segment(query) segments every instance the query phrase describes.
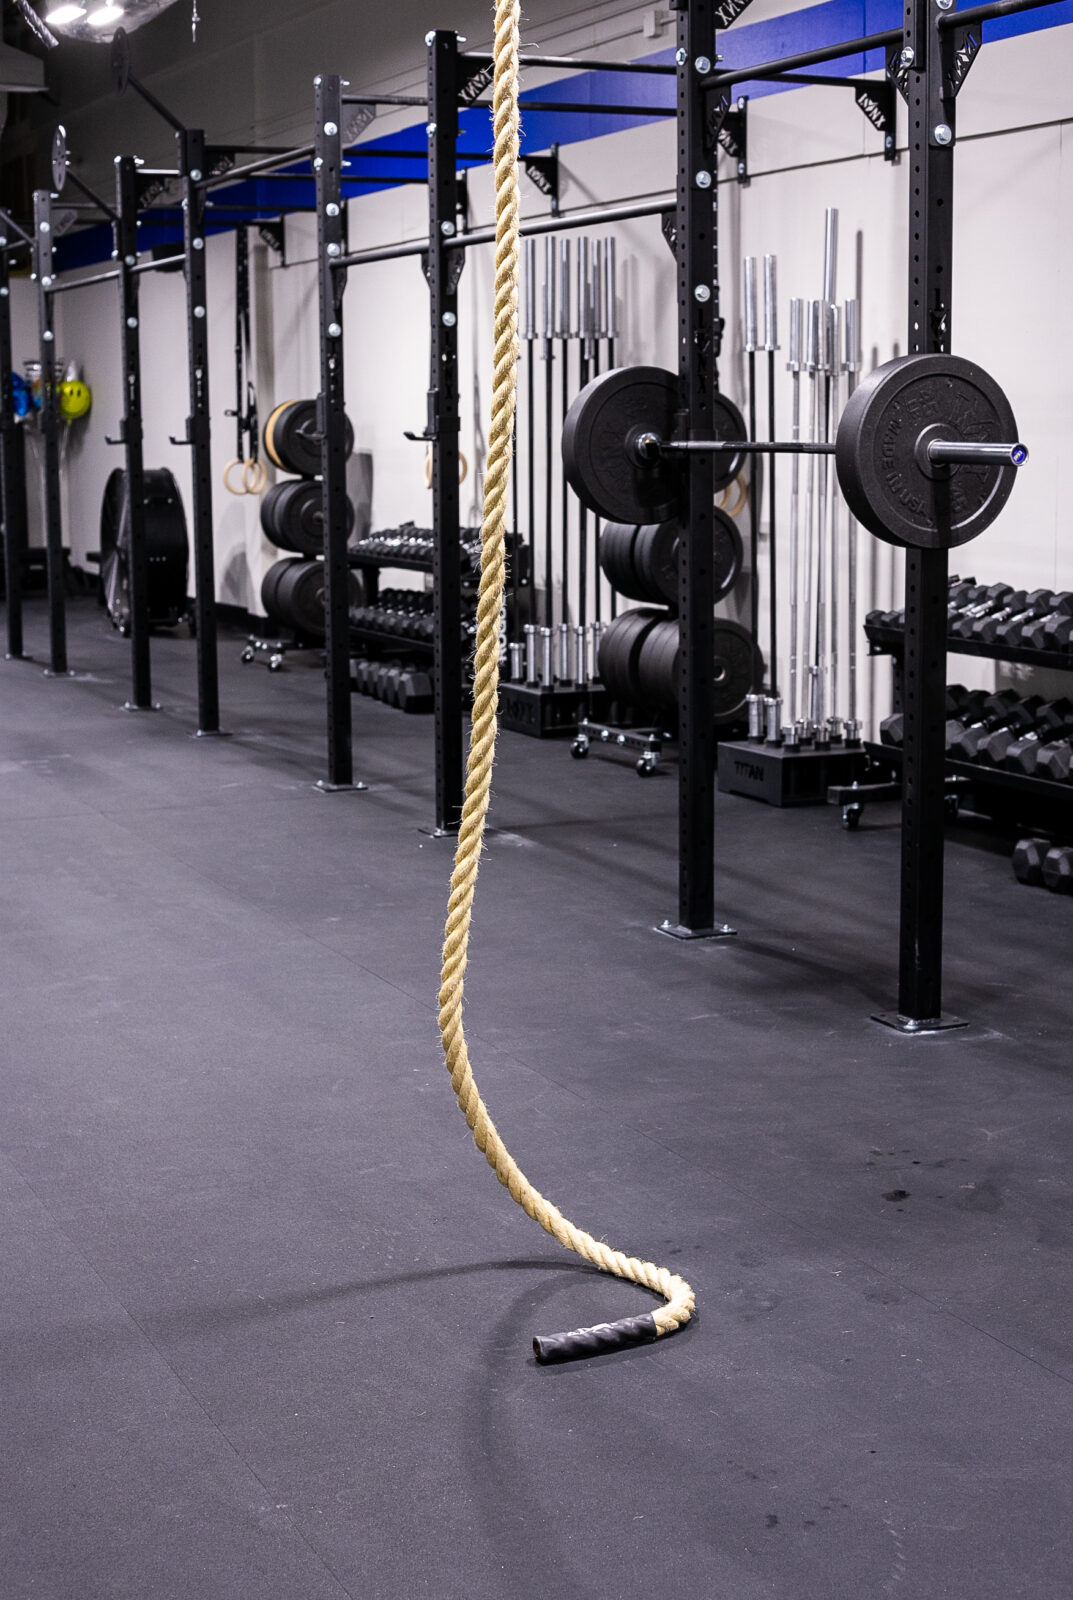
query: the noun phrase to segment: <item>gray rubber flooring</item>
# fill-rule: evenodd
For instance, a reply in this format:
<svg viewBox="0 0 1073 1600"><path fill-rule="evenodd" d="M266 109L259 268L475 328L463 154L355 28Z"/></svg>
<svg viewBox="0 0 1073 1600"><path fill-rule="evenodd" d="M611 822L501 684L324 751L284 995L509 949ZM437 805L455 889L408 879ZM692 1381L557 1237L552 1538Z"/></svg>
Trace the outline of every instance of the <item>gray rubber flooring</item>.
<svg viewBox="0 0 1073 1600"><path fill-rule="evenodd" d="M639 1600L659 1591L728 1600L1067 1600L1071 1590L1073 1150L1069 965L1073 902L1015 884L1005 854L969 827L955 829L948 852L947 1005L972 1020L961 1035L906 1041L867 1020L894 1000L898 834L894 808L874 808L851 836L832 811L781 812L719 796L719 908L739 937L685 947L651 932L675 907L675 782L504 735L467 988L471 1055L497 1124L531 1178L582 1226L689 1275L700 1310L687 1332L660 1345L572 1367L537 1368L530 1336L645 1309L648 1297L575 1264L516 1209L473 1149L439 1057L434 998L451 847L418 831L431 820L431 720L354 701L359 795L321 796L323 679L308 660L273 676L221 645L225 741L193 741L193 646L165 637L153 647L160 715L124 715L128 648L85 603L71 607L72 681L47 681L32 662L0 664L0 816L3 832L0 1087L0 1595L10 1600L324 1600L395 1597ZM44 654L44 613L28 612L28 648Z"/></svg>

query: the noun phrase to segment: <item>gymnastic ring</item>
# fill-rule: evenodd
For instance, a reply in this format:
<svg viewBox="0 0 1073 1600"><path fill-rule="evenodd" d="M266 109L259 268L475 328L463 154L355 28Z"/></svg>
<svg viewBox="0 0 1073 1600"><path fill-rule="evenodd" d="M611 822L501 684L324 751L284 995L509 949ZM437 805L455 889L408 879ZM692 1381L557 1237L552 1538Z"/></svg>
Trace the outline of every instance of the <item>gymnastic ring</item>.
<svg viewBox="0 0 1073 1600"><path fill-rule="evenodd" d="M245 461L243 469L243 492L250 495L259 495L264 489L267 479L267 474L264 464L258 459L249 458Z"/></svg>
<svg viewBox="0 0 1073 1600"><path fill-rule="evenodd" d="M223 473L223 485L232 494L238 496L245 495L249 491L244 487L235 487L230 480L233 469L237 467L245 469L247 465L241 458L235 457L228 462Z"/></svg>
<svg viewBox="0 0 1073 1600"><path fill-rule="evenodd" d="M732 518L736 517L747 502L749 492L744 478L744 474L739 472L731 484L727 486L716 500L715 505ZM737 488L738 494L732 507L728 507L726 502L732 488Z"/></svg>
<svg viewBox="0 0 1073 1600"><path fill-rule="evenodd" d="M433 447L430 442L427 446L424 461L424 479L426 488L431 488L433 479ZM458 481L460 485L464 482L468 472L468 462L463 452L459 449L458 454L459 470Z"/></svg>

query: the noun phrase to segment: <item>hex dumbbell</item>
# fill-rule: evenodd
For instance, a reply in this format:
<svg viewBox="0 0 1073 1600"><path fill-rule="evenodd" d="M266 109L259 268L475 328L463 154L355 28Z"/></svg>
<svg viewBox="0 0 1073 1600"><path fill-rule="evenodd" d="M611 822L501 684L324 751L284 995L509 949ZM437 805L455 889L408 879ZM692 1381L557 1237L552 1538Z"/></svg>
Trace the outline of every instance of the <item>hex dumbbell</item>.
<svg viewBox="0 0 1073 1600"><path fill-rule="evenodd" d="M1045 855L1042 865L1042 876L1045 886L1054 893L1073 894L1073 846L1053 846Z"/></svg>
<svg viewBox="0 0 1073 1600"><path fill-rule="evenodd" d="M1015 744L1032 737L1038 742L1046 743L1056 738L1073 724L1073 703L1066 699L1039 704L1028 726L1021 726L1016 719L989 734L980 742L976 757L981 763L997 767L1005 764L1010 751Z"/></svg>

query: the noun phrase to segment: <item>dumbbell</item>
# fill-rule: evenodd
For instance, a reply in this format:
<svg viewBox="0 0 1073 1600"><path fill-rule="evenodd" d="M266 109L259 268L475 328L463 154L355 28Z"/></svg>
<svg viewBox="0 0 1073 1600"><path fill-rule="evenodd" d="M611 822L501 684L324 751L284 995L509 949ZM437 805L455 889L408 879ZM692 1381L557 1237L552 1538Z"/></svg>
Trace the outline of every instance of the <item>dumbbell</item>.
<svg viewBox="0 0 1073 1600"><path fill-rule="evenodd" d="M952 616L948 610L948 633L955 637L964 638L971 636L973 623L1011 604L1016 607L1022 605L1027 597L1025 591L1015 591L1010 585L998 584L991 586L978 601L960 606Z"/></svg>
<svg viewBox="0 0 1073 1600"><path fill-rule="evenodd" d="M430 711L433 705L433 693L431 679L427 673L418 669L406 669L399 678L396 704L406 713L416 713Z"/></svg>
<svg viewBox="0 0 1073 1600"><path fill-rule="evenodd" d="M1043 863L1050 846L1050 841L1036 837L1030 837L1019 840L1013 852L1012 863L1015 876L1019 882L1029 885L1038 886L1043 884Z"/></svg>
<svg viewBox="0 0 1073 1600"><path fill-rule="evenodd" d="M980 600L986 592L983 586L977 585L974 578L961 579L955 575L948 580L948 616L956 613L961 605ZM903 608L891 610L875 610L868 613L865 620L867 626L904 628L905 613Z"/></svg>
<svg viewBox="0 0 1073 1600"><path fill-rule="evenodd" d="M1073 593L1066 591L1055 595L1054 604L1050 612L1023 625L1015 639L1012 635L1002 642L1038 649L1055 648L1054 644L1049 641L1047 635L1048 624L1053 624L1056 628L1067 619L1073 616Z"/></svg>
<svg viewBox="0 0 1073 1600"><path fill-rule="evenodd" d="M1060 740L1041 745L1037 755L1034 772L1035 776L1059 783L1069 783L1073 761L1073 744L1068 736Z"/></svg>
<svg viewBox="0 0 1073 1600"><path fill-rule="evenodd" d="M976 758L982 763L997 767L1003 765L1015 744L1033 736L1038 742L1045 743L1056 738L1068 727L1073 726L1073 703L1064 698L1052 702L1039 704L1029 725L1025 727L1013 721L989 734L980 742ZM1031 702L1025 700L1024 704L1027 708Z"/></svg>
<svg viewBox="0 0 1073 1600"><path fill-rule="evenodd" d="M994 714L999 714L1017 702L1016 692L1009 690L1003 691L998 695L990 694L982 689L971 692L957 709L953 717L946 721L945 740L947 750L966 727Z"/></svg>
<svg viewBox="0 0 1073 1600"><path fill-rule="evenodd" d="M986 697L986 692L982 690L970 691L960 684L947 686L945 709L949 728L956 718L956 724L960 725L982 706ZM880 725L880 739L882 743L897 747L901 746L904 740L904 713L898 712L884 718Z"/></svg>
<svg viewBox="0 0 1073 1600"><path fill-rule="evenodd" d="M985 701L985 711L973 721L961 727L947 743L948 754L954 759L974 762L984 739L997 730L1012 726L1021 731L1027 731L1034 722L1036 715L1043 703L1041 697L1035 696L1023 702L1013 690L1004 690Z"/></svg>
<svg viewBox="0 0 1073 1600"><path fill-rule="evenodd" d="M977 620L972 627L971 637L985 643L1006 642L1011 627L1018 629L1026 623L1046 614L1051 610L1056 597L1049 589L1038 589L1028 593L1019 606L1015 605L1012 598L998 611Z"/></svg>
<svg viewBox="0 0 1073 1600"><path fill-rule="evenodd" d="M1055 846L1047 851L1042 864L1042 876L1045 886L1053 892L1068 894L1073 894L1073 846Z"/></svg>
<svg viewBox="0 0 1073 1600"><path fill-rule="evenodd" d="M1055 746L1068 748L1069 733L1073 731L1071 727L1062 731L1061 738L1045 732L1030 731L1010 744L1003 761L1003 768L1027 776L1036 775L1041 754ZM1060 771L1056 781L1063 781Z"/></svg>

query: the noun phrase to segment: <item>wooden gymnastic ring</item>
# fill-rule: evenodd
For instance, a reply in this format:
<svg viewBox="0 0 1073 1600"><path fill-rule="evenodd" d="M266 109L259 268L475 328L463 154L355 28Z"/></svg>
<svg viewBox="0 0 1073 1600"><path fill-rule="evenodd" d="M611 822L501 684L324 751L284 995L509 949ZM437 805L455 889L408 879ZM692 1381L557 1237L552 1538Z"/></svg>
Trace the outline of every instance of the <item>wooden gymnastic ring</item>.
<svg viewBox="0 0 1073 1600"><path fill-rule="evenodd" d="M266 486L267 474L264 464L258 459L249 458L244 462L243 477L243 492L250 495L260 495Z"/></svg>
<svg viewBox="0 0 1073 1600"><path fill-rule="evenodd" d="M235 487L230 480L233 469L239 467L244 469L247 464L240 457L235 457L228 462L223 473L223 482L225 489L233 495L240 496L248 492L245 487Z"/></svg>

